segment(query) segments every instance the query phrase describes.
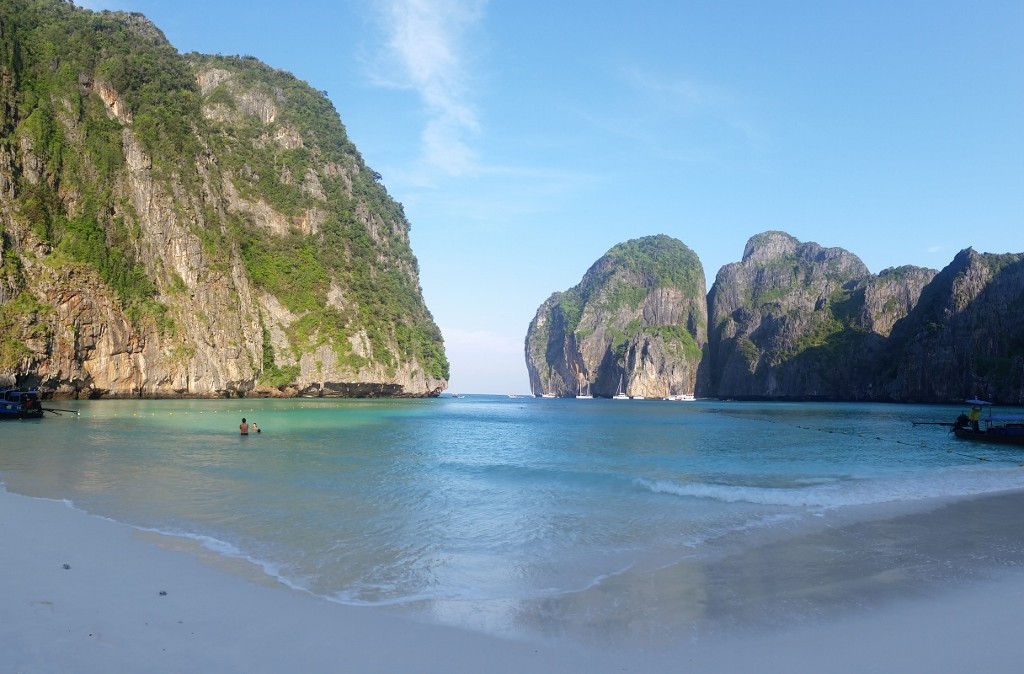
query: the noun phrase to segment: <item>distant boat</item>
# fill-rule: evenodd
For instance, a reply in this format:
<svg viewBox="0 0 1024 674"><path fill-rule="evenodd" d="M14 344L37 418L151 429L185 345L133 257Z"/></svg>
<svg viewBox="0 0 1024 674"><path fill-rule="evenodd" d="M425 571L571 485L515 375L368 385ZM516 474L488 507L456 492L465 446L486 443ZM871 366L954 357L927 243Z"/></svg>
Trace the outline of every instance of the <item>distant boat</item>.
<svg viewBox="0 0 1024 674"><path fill-rule="evenodd" d="M589 383L588 381L586 384L585 393L582 383L579 387L579 391L576 397L580 399L591 399L594 397L590 394Z"/></svg>
<svg viewBox="0 0 1024 674"><path fill-rule="evenodd" d="M623 390L623 378L620 374L620 381L616 393L612 398L619 400L629 399L629 397Z"/></svg>
<svg viewBox="0 0 1024 674"><path fill-rule="evenodd" d="M677 401L696 401L695 394L689 393L687 394L682 394L672 395L667 398L668 400Z"/></svg>

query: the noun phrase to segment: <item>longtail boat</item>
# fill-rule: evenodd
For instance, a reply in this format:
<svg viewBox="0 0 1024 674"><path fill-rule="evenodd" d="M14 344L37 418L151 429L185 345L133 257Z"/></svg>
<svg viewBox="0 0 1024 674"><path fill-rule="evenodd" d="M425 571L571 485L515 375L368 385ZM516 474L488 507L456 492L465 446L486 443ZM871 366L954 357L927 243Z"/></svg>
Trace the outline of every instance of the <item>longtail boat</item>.
<svg viewBox="0 0 1024 674"><path fill-rule="evenodd" d="M0 390L0 419L18 419L41 418L44 414L44 410L40 405L38 389L22 389L13 387Z"/></svg>
<svg viewBox="0 0 1024 674"><path fill-rule="evenodd" d="M962 413L952 425L951 432L958 438L963 440L979 442L1018 445L1024 446L1024 416L993 415L990 406L988 416L981 418L980 411L981 406L988 406L992 403L980 400L968 400L967 404L972 404L976 419Z"/></svg>

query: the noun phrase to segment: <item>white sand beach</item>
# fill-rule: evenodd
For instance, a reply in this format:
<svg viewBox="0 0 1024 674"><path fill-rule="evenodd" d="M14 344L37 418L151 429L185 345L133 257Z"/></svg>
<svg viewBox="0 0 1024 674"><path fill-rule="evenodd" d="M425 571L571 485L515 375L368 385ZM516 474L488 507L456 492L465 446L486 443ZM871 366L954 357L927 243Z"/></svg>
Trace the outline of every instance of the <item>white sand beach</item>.
<svg viewBox="0 0 1024 674"><path fill-rule="evenodd" d="M1018 672L1021 666L1020 626L1024 617L1024 572L1011 563L998 578L951 580L941 592L896 598L879 610L830 613L817 624L688 640L658 648L621 646L589 649L564 641L531 644L443 626L420 624L380 610L335 604L229 568L212 556L186 550L168 540L74 510L63 503L0 492L0 670L7 672L582 672ZM976 517L976 509L954 505L926 516L943 520L942 531L956 530L956 518ZM1024 493L999 496L987 513L1024 513ZM1006 545L1021 547L1019 517L1004 520Z"/></svg>

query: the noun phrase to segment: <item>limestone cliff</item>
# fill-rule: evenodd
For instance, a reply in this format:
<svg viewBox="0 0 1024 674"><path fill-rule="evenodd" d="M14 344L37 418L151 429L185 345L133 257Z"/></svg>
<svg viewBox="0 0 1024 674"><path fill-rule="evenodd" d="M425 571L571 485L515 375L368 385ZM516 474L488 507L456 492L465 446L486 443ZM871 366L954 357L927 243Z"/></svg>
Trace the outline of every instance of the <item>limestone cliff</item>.
<svg viewBox="0 0 1024 674"><path fill-rule="evenodd" d="M708 334L704 337L704 312L694 286L700 266L688 248L668 237L649 237L617 246L591 268L578 286L550 297L539 309L526 338L527 367L534 393L572 396L588 384L593 395L613 396L621 379L630 396L659 397L690 390L703 397L792 400L955 402L978 396L1002 404L1024 404L1024 254L980 254L967 248L940 272L911 266L887 269L874 276L852 252L801 242L784 232L769 231L750 238L740 261L723 266L707 296ZM637 246L671 251L672 266L691 270L684 284L651 282L660 275L621 263L627 249ZM671 343L666 334L681 338Z"/></svg>
<svg viewBox="0 0 1024 674"><path fill-rule="evenodd" d="M709 338L709 394L727 398L872 399L878 396L873 375L892 326L908 314L935 272L911 267L888 270L874 277L859 258L845 250L801 242L783 232L767 232L750 238L741 261L722 267L709 294L710 333Z"/></svg>
<svg viewBox="0 0 1024 674"><path fill-rule="evenodd" d="M981 254L966 248L923 290L913 311L893 327L887 351L880 365L880 378L876 385L890 399L914 401L949 401L977 397L1005 404L1024 404L1024 254Z"/></svg>
<svg viewBox="0 0 1024 674"><path fill-rule="evenodd" d="M405 216L348 139L336 111L324 95L292 76L251 59L176 53L159 30L139 14L85 11L60 0L26 0L0 5L0 383L39 386L57 396L370 395L431 396L444 390L449 371L440 333L423 301Z"/></svg>
<svg viewBox="0 0 1024 674"><path fill-rule="evenodd" d="M663 235L636 239L613 247L588 270L578 285L566 291L553 294L539 309L528 330L525 347L527 367L533 394L572 397L583 393L608 398L620 391L632 397L662 397L692 393L697 385L698 367L706 340L707 321L704 272L696 254L679 241Z"/></svg>
<svg viewBox="0 0 1024 674"><path fill-rule="evenodd" d="M769 232L750 239L741 262L727 265L720 271L709 295L710 332L708 353L709 395L727 398L803 399L951 402L979 396L1009 405L1024 403L1024 255L979 254L969 249L962 252L941 272L909 266L893 268L872 276L855 256L840 249L824 249L814 243L802 243L782 232Z"/></svg>

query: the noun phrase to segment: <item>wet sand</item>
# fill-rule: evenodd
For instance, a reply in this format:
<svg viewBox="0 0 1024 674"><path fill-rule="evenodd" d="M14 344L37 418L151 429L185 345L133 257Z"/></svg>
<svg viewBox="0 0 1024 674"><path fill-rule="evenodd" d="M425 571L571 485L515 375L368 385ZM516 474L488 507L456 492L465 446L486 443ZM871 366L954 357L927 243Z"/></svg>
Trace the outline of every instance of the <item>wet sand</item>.
<svg viewBox="0 0 1024 674"><path fill-rule="evenodd" d="M391 612L336 604L277 584L171 541L71 509L63 503L0 492L0 670L18 672L287 672L737 672L1015 672L1019 670L1019 627L1024 617L1024 493L1014 492L936 506L923 512L829 522L796 536L768 537L752 551L722 548L718 556L611 579L587 591L523 606L522 619L537 639L504 639L479 632L416 622ZM622 610L590 610L597 606L620 606Z"/></svg>

